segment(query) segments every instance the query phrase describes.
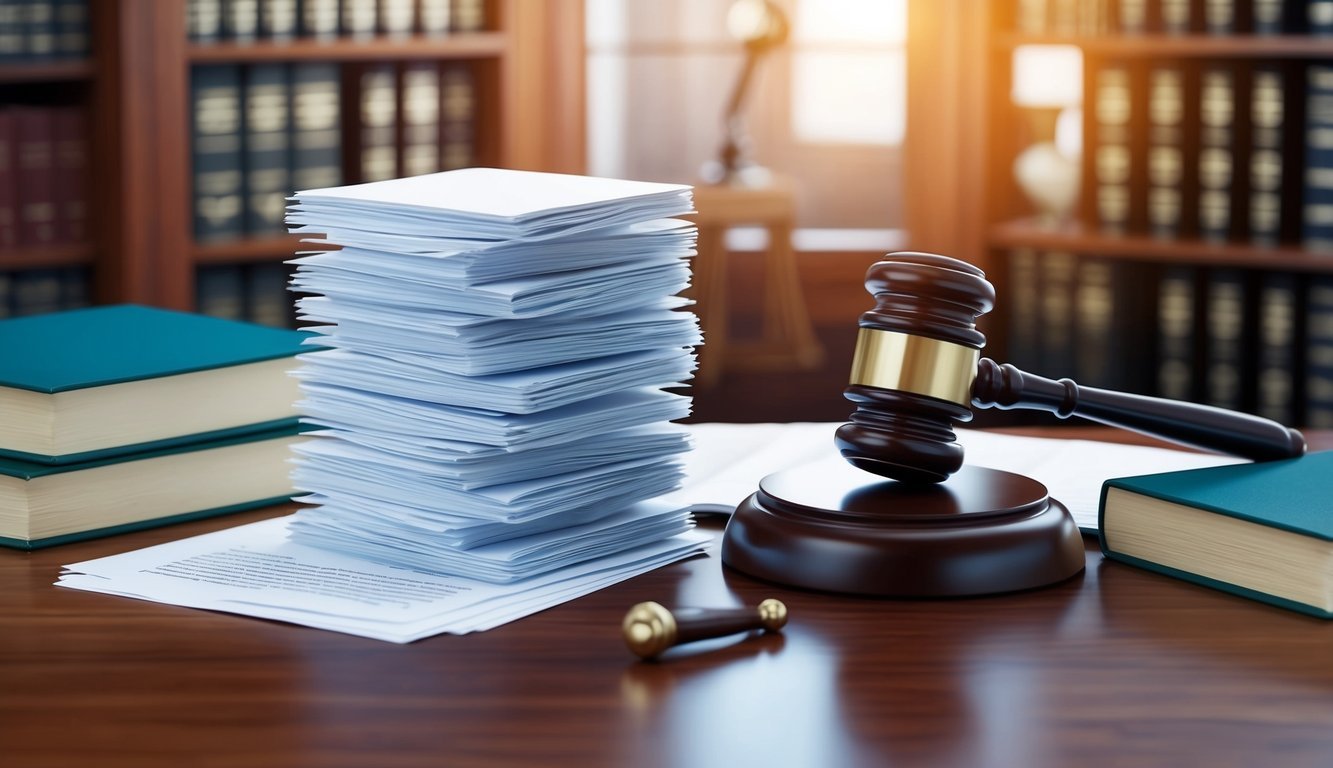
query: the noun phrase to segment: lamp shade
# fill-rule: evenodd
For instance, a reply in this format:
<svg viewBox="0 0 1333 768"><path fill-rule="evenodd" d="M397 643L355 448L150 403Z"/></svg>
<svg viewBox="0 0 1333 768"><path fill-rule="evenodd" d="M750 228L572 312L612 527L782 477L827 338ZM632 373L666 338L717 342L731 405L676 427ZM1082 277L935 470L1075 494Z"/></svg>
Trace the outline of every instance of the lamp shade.
<svg viewBox="0 0 1333 768"><path fill-rule="evenodd" d="M1026 45L1015 48L1012 57L1012 83L1011 98L1014 104L1023 107L1037 107L1058 108L1077 105L1082 101L1083 81L1083 59L1081 50L1077 46L1063 45Z"/></svg>

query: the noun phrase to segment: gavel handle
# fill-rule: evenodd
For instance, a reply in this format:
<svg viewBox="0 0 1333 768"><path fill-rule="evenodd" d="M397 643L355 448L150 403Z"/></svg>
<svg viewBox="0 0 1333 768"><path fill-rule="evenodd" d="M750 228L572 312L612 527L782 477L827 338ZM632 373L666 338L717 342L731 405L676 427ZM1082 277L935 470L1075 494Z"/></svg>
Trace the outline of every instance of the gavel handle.
<svg viewBox="0 0 1333 768"><path fill-rule="evenodd" d="M1180 444L1260 461L1297 457L1305 454L1306 442L1301 433L1264 418L1210 406L1081 386L1069 379L1053 380L1025 372L1010 364L1000 364L983 357L978 364L978 373L972 388L972 402L975 407L984 408L1046 410L1063 419L1074 416L1160 438Z"/></svg>

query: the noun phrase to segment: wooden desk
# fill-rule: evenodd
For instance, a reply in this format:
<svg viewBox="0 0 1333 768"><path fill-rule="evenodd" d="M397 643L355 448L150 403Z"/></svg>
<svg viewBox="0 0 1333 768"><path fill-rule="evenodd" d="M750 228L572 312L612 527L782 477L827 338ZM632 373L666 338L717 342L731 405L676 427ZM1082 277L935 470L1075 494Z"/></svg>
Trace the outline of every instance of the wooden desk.
<svg viewBox="0 0 1333 768"><path fill-rule="evenodd" d="M280 508L32 553L0 551L0 765L10 768L89 766L343 766L356 767L504 765L637 766L1095 766L1100 765L1333 766L1333 624L1104 561L1089 541L1086 573L1054 588L979 599L924 601L874 600L791 592L723 571L715 557L678 564L487 633L438 637L403 646L246 618L58 589L51 586L61 565L277 514ZM784 634L678 649L668 662L639 664L623 648L617 626L628 605L649 598L672 604L753 603L772 594L787 602L792 620ZM1318 447L1333 448L1333 432L1311 436Z"/></svg>

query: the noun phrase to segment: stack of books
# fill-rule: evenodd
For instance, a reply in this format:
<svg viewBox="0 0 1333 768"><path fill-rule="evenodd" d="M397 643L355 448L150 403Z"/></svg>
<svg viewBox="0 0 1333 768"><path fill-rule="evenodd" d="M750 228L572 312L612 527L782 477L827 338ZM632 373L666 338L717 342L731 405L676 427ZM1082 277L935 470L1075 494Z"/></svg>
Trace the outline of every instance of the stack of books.
<svg viewBox="0 0 1333 768"><path fill-rule="evenodd" d="M616 557L624 576L695 553L701 544L684 509L656 498L679 487L688 433L669 421L689 415L689 398L666 390L690 377L701 332L678 293L687 286L696 233L694 225L673 217L693 210L687 186L478 168L298 193L287 220L309 242L338 248L299 257L293 283L300 313L330 350L306 357L297 371L304 397L298 405L317 438L298 446L294 481L312 506L298 513L289 530L295 542L391 565L506 584Z"/></svg>
<svg viewBox="0 0 1333 768"><path fill-rule="evenodd" d="M0 545L28 549L275 503L292 497L287 460L300 428L294 404L299 392L288 372L309 334L138 306L125 305L93 308L0 321Z"/></svg>

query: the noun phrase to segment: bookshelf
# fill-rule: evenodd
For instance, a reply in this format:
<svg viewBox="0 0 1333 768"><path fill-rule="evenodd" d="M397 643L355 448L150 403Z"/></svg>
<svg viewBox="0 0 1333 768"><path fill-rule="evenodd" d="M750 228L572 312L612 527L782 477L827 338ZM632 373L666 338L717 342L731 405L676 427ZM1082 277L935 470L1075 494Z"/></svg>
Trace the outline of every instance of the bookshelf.
<svg viewBox="0 0 1333 768"><path fill-rule="evenodd" d="M197 311L200 276L232 270L264 272L269 280L281 280L280 264L298 249L298 239L279 230L211 237L196 237L195 89L201 70L290 72L299 67L324 67L337 73L341 182L358 181L359 147L348 146L356 128L353 73L377 65L394 69L461 67L469 72L473 109L468 118L469 151L453 158L458 162L565 172L584 171L582 47L582 2L530 3L523 0L324 0L342 23L352 8L387 15L386 5L409 13L410 27L304 36L298 27L290 36L273 35L261 24L240 40L227 33L245 19L222 17L216 39L197 39L198 10L239 9L255 18L283 5L298 23L303 5L287 0L224 3L217 0L120 0L86 3L87 54L75 57L46 55L29 60L0 54L0 105L40 100L79 106L87 115L88 234L77 242L19 243L0 248L0 287L10 289L0 302L6 309L31 274L78 274L86 281L77 302L131 302ZM422 9L428 4L451 15L469 14L466 32L458 25L425 29ZM25 40L27 31L0 11L0 50L12 33ZM76 0L49 0L54 20ZM19 313L56 308L48 305L19 306ZM279 96L290 110L292 92Z"/></svg>
<svg viewBox="0 0 1333 768"><path fill-rule="evenodd" d="M1306 169L1317 156L1308 144L1314 72L1333 64L1333 38L1313 26L1304 3L1059 0L1010 0L979 7L948 0L937 6L914 3L911 40L933 39L936 59L909 54L909 139L916 161L907 168L907 185L920 191L908 215L913 247L957 254L982 266L998 286L999 306L984 322L992 355L1047 375L1068 376L1086 385L1114 387L1251 411L1298 426L1333 424L1333 254L1311 234L1309 205L1323 203L1306 185ZM1035 139L1028 110L1013 103L1014 51L1033 46L1075 46L1083 57L1083 90L1079 195L1073 214L1056 222L1040 217L1015 179L1014 161ZM1264 4L1287 15L1280 27L1258 32L1256 12ZM1279 123L1271 126L1256 102L1277 91ZM1142 6L1144 25L1127 32L1121 12ZM1163 25L1174 12L1181 21L1170 31ZM1123 167L1112 161L1123 143Z"/></svg>

